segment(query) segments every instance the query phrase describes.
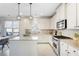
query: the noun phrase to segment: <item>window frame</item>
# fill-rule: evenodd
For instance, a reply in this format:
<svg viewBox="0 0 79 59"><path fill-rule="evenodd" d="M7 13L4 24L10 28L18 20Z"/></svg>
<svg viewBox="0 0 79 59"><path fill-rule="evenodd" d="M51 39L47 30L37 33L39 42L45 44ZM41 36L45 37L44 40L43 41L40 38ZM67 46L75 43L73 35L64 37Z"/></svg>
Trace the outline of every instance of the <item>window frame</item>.
<svg viewBox="0 0 79 59"><path fill-rule="evenodd" d="M21 23L17 20L10 20L12 22L12 27L10 28L11 27L6 27L6 23L5 23L4 28L5 26L5 30L10 29L12 29L12 36L14 33L18 33L19 36L20 32L20 26L19 26L15 28L13 28L13 22L17 21L19 24L18 25ZM14 32L14 29L18 29L19 31L18 32ZM8 23L9 20L6 20L5 22L7 21ZM7 31L6 30L6 32L7 32ZM9 32L8 31L8 33L9 33Z"/></svg>

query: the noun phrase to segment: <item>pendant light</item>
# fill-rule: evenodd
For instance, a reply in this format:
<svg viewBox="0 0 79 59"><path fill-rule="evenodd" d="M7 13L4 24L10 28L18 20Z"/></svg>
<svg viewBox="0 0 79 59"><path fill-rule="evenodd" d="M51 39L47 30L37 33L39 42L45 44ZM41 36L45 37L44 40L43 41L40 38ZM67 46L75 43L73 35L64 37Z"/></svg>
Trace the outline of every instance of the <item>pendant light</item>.
<svg viewBox="0 0 79 59"><path fill-rule="evenodd" d="M28 3L30 4L30 15L29 19L32 20L33 18L31 12L32 3Z"/></svg>
<svg viewBox="0 0 79 59"><path fill-rule="evenodd" d="M20 3L18 3L18 14L17 19L20 20L21 19L20 12Z"/></svg>

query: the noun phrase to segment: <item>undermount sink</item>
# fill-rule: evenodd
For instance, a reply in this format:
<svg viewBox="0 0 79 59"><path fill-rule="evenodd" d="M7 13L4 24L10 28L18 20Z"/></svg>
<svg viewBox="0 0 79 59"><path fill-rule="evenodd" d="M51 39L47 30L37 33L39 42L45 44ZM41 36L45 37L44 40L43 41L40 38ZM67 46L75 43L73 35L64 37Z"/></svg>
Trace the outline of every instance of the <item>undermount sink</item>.
<svg viewBox="0 0 79 59"><path fill-rule="evenodd" d="M73 39L70 37L64 36L60 35L62 36L54 36L55 38L62 39Z"/></svg>

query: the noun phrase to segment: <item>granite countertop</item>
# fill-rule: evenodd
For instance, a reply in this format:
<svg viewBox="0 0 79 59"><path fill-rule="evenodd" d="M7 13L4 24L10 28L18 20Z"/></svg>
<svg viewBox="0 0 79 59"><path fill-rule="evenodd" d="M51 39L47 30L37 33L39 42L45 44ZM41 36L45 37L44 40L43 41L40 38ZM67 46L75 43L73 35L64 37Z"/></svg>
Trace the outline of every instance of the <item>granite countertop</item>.
<svg viewBox="0 0 79 59"><path fill-rule="evenodd" d="M73 47L77 49L79 49L79 37L78 39L69 37L70 38L67 38L63 39L65 38L60 38L59 40Z"/></svg>
<svg viewBox="0 0 79 59"><path fill-rule="evenodd" d="M79 40L71 39L62 39L62 41L73 47L77 49L79 49Z"/></svg>

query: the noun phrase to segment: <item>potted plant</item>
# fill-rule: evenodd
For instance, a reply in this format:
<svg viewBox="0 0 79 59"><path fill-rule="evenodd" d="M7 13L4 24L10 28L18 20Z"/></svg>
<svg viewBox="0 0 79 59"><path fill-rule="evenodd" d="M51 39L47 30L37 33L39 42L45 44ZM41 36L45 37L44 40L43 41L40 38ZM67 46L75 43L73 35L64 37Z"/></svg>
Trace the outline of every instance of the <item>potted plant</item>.
<svg viewBox="0 0 79 59"><path fill-rule="evenodd" d="M77 40L79 40L79 33L75 33L74 36L76 39Z"/></svg>

